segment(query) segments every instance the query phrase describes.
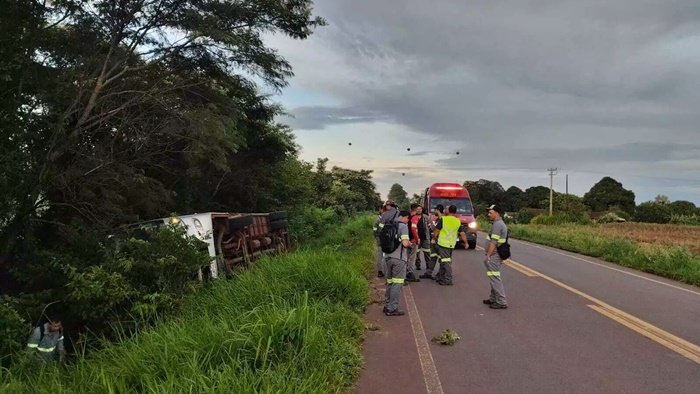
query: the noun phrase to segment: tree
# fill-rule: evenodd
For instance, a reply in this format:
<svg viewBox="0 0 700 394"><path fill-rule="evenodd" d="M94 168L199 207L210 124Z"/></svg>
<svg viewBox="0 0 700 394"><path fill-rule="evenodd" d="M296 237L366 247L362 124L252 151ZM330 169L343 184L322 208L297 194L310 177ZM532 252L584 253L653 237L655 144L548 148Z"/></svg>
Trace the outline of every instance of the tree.
<svg viewBox="0 0 700 394"><path fill-rule="evenodd" d="M0 173L10 174L20 182L8 181L1 204L0 256L4 262L18 241L33 239L42 222L68 223L76 219L107 230L120 223L161 214L171 209L196 204L201 208L220 194L222 183L231 182L233 156L268 137L287 146L264 159L269 163L284 161L295 149L287 131L271 121L280 109L259 93L249 74L279 90L291 75L291 66L262 40L262 34L277 32L304 40L324 20L311 16L311 1L206 2L190 0L148 0L133 2L67 0L58 2L18 2L2 14L2 28L21 22L9 37L15 42L0 59L0 70L11 70L10 100L2 100L12 122L2 122L2 157Z"/></svg>
<svg viewBox="0 0 700 394"><path fill-rule="evenodd" d="M646 201L635 208L634 220L639 222L656 223L669 223L672 214L672 210L668 204L660 204L653 201Z"/></svg>
<svg viewBox="0 0 700 394"><path fill-rule="evenodd" d="M588 207L584 204L582 198L571 194L567 195L566 194L556 193L553 200L553 208L554 212L562 212L576 216L582 216L588 211Z"/></svg>
<svg viewBox="0 0 700 394"><path fill-rule="evenodd" d="M469 192L473 204L480 206L486 206L492 204L500 204L503 202L505 195L505 191L499 182L484 179L480 179L477 181L465 181L463 185Z"/></svg>
<svg viewBox="0 0 700 394"><path fill-rule="evenodd" d="M531 208L543 209L548 207L549 201L549 197L550 191L548 187L542 186L534 186L536 187L531 187L525 190L524 194L524 198L526 207Z"/></svg>
<svg viewBox="0 0 700 394"><path fill-rule="evenodd" d="M505 191L502 203L505 210L509 212L517 212L526 205L525 196L525 192L516 186L512 186Z"/></svg>
<svg viewBox="0 0 700 394"><path fill-rule="evenodd" d="M622 184L610 177L604 177L589 190L583 197L583 202L593 211L608 211L611 207L615 206L632 215L635 210L635 196L633 192L623 188Z"/></svg>
<svg viewBox="0 0 700 394"><path fill-rule="evenodd" d="M679 200L673 202L669 204L671 210L674 215L685 216L700 215L700 212L694 203L689 201Z"/></svg>
<svg viewBox="0 0 700 394"><path fill-rule="evenodd" d="M400 184L396 183L391 186L388 196L388 199L392 200L398 205L400 209L408 209L410 205L408 198L407 193L404 189Z"/></svg>
<svg viewBox="0 0 700 394"><path fill-rule="evenodd" d="M657 195L654 200L655 203L663 205L667 205L670 204L670 200L668 196L664 195Z"/></svg>
<svg viewBox="0 0 700 394"><path fill-rule="evenodd" d="M413 204L422 204L422 196L419 194L415 193L411 196L410 201L410 203Z"/></svg>

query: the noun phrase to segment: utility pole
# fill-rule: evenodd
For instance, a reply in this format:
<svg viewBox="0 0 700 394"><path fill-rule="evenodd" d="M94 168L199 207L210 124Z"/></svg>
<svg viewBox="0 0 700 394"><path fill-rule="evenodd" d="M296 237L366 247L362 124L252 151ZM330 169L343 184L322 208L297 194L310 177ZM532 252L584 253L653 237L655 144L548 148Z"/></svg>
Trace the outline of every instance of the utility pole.
<svg viewBox="0 0 700 394"><path fill-rule="evenodd" d="M566 174L566 195L568 198L568 174Z"/></svg>
<svg viewBox="0 0 700 394"><path fill-rule="evenodd" d="M550 217L553 213L553 176L557 174L557 168L549 168L548 170L550 173L550 189L549 210Z"/></svg>

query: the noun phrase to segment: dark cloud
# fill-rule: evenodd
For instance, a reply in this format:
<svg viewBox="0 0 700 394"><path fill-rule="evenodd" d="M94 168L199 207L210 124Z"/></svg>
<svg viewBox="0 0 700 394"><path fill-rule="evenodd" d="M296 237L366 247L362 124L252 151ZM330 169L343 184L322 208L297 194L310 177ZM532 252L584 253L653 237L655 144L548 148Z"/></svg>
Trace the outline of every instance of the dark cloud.
<svg viewBox="0 0 700 394"><path fill-rule="evenodd" d="M574 0L528 1L512 0L469 2L454 0L401 0L394 1L350 0L318 3L317 11L331 22L303 46L279 44L284 55L294 64L297 77L293 83L306 89L328 93L344 105L340 107L308 107L293 109L296 128L322 128L327 124L383 120L401 124L407 129L435 136L446 143L465 146L463 154L440 163L457 167L477 162L490 164L493 158L488 152L496 146L506 154L493 167L534 169L557 166L595 172L612 168L631 175L672 173L678 179L697 179L700 171L700 110L700 2L696 0ZM416 157L430 154L414 151Z"/></svg>

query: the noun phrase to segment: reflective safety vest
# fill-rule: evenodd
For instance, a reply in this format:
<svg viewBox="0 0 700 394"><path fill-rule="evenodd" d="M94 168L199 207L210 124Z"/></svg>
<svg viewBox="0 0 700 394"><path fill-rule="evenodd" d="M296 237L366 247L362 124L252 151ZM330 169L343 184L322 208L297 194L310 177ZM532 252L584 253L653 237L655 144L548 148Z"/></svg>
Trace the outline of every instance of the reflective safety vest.
<svg viewBox="0 0 700 394"><path fill-rule="evenodd" d="M487 240L491 241L492 240L498 241L497 242L498 245L504 244L506 243L506 239L502 238L500 235L496 234L490 234L487 234Z"/></svg>
<svg viewBox="0 0 700 394"><path fill-rule="evenodd" d="M437 241L438 245L447 248L454 248L456 244L459 230L461 223L459 219L453 216L442 216L442 229L440 229L439 237Z"/></svg>

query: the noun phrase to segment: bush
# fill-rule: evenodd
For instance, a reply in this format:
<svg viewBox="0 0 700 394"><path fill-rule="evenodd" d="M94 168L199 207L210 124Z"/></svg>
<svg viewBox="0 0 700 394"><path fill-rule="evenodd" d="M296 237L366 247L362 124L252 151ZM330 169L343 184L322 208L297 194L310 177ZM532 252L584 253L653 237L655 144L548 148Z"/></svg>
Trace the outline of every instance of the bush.
<svg viewBox="0 0 700 394"><path fill-rule="evenodd" d="M700 226L700 215L672 215L670 221L671 224L686 225L691 225Z"/></svg>
<svg viewBox="0 0 700 394"><path fill-rule="evenodd" d="M514 216L514 223L519 224L529 224L535 216L535 215L532 211L525 209L521 209L521 210L517 212Z"/></svg>
<svg viewBox="0 0 700 394"><path fill-rule="evenodd" d="M189 297L180 314L165 321L156 328L144 330L139 336L106 346L103 350L77 360L75 365L67 368L25 369L16 368L0 372L0 383L5 391L28 392L212 392L269 393L348 392L362 366L360 344L364 329L360 315L369 301L367 279L375 249L370 230L372 219L368 216L334 228L320 242L331 245L326 248L305 248L295 253L273 258L267 257L258 261L253 269L237 274L234 281L217 280L212 286Z"/></svg>
<svg viewBox="0 0 700 394"><path fill-rule="evenodd" d="M563 212L558 212L551 215L539 215L533 218L530 223L538 225L550 225L573 224L590 224L591 221L587 214L579 215Z"/></svg>
<svg viewBox="0 0 700 394"><path fill-rule="evenodd" d="M0 367L7 367L10 361L9 356L16 353L23 349L31 327L19 314L16 310L12 300L6 296L0 299Z"/></svg>
<svg viewBox="0 0 700 394"><path fill-rule="evenodd" d="M339 224L341 218L333 208L320 208L313 206L307 206L296 212L290 212L289 224L290 228L290 232L292 236L297 243L301 243L312 240L325 232L330 228Z"/></svg>
<svg viewBox="0 0 700 394"><path fill-rule="evenodd" d="M647 201L637 206L634 217L634 220L638 222L655 223L664 224L670 222L672 214L671 208L666 204L662 204L651 201Z"/></svg>

